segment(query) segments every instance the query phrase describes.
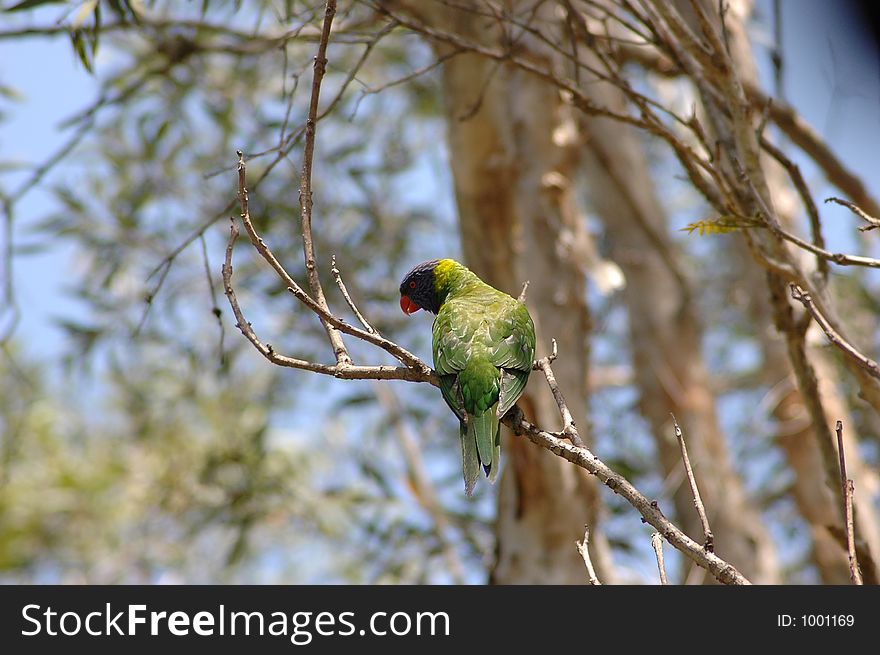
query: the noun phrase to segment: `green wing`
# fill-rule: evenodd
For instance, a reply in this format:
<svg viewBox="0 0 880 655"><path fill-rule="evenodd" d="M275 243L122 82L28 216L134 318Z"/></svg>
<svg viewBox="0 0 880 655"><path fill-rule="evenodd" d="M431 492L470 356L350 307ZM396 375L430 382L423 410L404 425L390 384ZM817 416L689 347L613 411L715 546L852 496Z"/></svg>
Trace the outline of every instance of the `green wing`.
<svg viewBox="0 0 880 655"><path fill-rule="evenodd" d="M524 304L514 300L515 304L498 322L491 339L496 343L491 352L492 363L501 369L501 386L496 414L500 419L512 407L523 392L529 377L534 359L535 343L535 332L533 323Z"/></svg>
<svg viewBox="0 0 880 655"><path fill-rule="evenodd" d="M441 311L433 323L433 354L436 372L439 378L440 390L445 401L461 421L465 421L465 412L464 403L458 380L458 373L463 370L467 362L468 344L461 329L453 330L450 312Z"/></svg>
<svg viewBox="0 0 880 655"><path fill-rule="evenodd" d="M465 421L465 414L463 401L456 373L448 375L441 375L439 378L439 384L442 395L447 404L455 413L461 421Z"/></svg>

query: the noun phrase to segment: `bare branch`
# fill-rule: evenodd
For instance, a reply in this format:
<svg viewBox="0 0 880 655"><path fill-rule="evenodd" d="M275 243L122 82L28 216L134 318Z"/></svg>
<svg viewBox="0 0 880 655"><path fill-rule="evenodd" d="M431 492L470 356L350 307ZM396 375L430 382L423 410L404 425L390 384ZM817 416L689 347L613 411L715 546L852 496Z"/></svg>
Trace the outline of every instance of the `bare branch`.
<svg viewBox="0 0 880 655"><path fill-rule="evenodd" d="M851 198L870 215L880 216L880 203L870 193L860 178L845 165L816 131L793 107L770 97L756 84L748 80L740 80L747 98L758 111L766 111L768 118L823 171L827 180ZM679 76L685 72L673 59L651 48L623 45L616 50L621 61L633 61L657 74L664 76Z"/></svg>
<svg viewBox="0 0 880 655"><path fill-rule="evenodd" d="M342 279L341 274L336 264L336 257L335 254L331 256L331 272L338 287L348 305L365 329L372 334L377 334L377 331L372 327L364 316L359 310L352 299Z"/></svg>
<svg viewBox="0 0 880 655"><path fill-rule="evenodd" d="M735 585L752 584L732 564L707 551L664 516L656 501L651 501L637 490L628 480L607 466L587 448L574 446L556 435L541 429L525 420L521 412L511 411L501 420L517 433L524 435L531 441L593 474L610 489L622 497L642 515L644 521L657 529L670 544L698 565L708 571L721 583Z"/></svg>
<svg viewBox="0 0 880 655"><path fill-rule="evenodd" d="M694 504L700 519L704 534L704 549L708 552L714 552L714 536L710 528L707 516L705 510L696 482L688 455L682 432L678 423L674 415L670 414L672 416L675 432L680 448L683 462L694 500Z"/></svg>
<svg viewBox="0 0 880 655"><path fill-rule="evenodd" d="M321 84L327 65L326 53L333 19L336 12L336 0L326 0L325 11L322 32L317 54L314 60L314 70L311 94L305 133L305 138L299 196L301 209L301 221L304 257L310 289L318 306L325 312L329 311L316 267L315 252L312 234L312 209L313 205L311 179L315 143L316 123ZM344 366L352 362L339 332L322 317L322 321L335 354L338 366Z"/></svg>
<svg viewBox="0 0 880 655"><path fill-rule="evenodd" d="M880 219L870 215L853 202L835 197L830 197L825 199L824 203L832 202L846 207L865 221L870 225L864 226L860 226L858 229L863 232L875 229L880 227Z"/></svg>
<svg viewBox="0 0 880 655"><path fill-rule="evenodd" d="M821 222L817 208L811 194L798 165L787 156L784 152L769 141L761 135L760 140L761 147L785 168L800 197L809 218L813 246L825 250L825 243L821 228ZM828 259L817 255L817 268L823 280L827 280L828 270Z"/></svg>
<svg viewBox="0 0 880 655"><path fill-rule="evenodd" d="M589 534L590 536L589 526L585 525L583 541L576 541L576 547L583 559L587 570L589 582L592 585L599 585L603 584L599 580L595 572L589 553Z"/></svg>
<svg viewBox="0 0 880 655"><path fill-rule="evenodd" d="M800 302L813 317L825 333L829 340L862 368L875 378L880 379L880 366L873 360L864 355L834 329L826 318L815 305L810 294L793 282L790 286L792 298Z"/></svg>
<svg viewBox="0 0 880 655"><path fill-rule="evenodd" d="M554 374L550 365L557 357L557 344L555 339L552 339L552 351L550 355L536 361L532 367L536 370L541 370L544 374L563 419L563 429L559 436L569 439L575 446L583 447L584 445L579 436L572 415L560 390Z"/></svg>
<svg viewBox="0 0 880 655"><path fill-rule="evenodd" d="M658 532L653 532L651 539L652 547L655 553L657 561L661 585L668 585L668 580L665 568L664 557L662 547L662 535Z"/></svg>
<svg viewBox="0 0 880 655"><path fill-rule="evenodd" d="M302 302L326 324L342 332L349 334L381 348L399 360L416 373L414 377L397 378L431 382L437 384L432 369L420 359L405 349L375 333L371 333L352 326L332 314L304 291L286 270L256 231L249 213L248 192L246 186L246 167L242 153L239 150L238 191L241 208L241 219L251 241L258 253L266 260L286 286L289 291ZM350 359L341 365L337 358L337 366L330 369L319 371L343 377L338 369L351 365ZM228 264L230 268L229 275L231 279L231 251L229 251ZM227 285L227 297L232 287ZM386 376L381 379L391 379ZM283 364L289 366L293 364Z"/></svg>
<svg viewBox="0 0 880 655"><path fill-rule="evenodd" d="M839 419L836 423L836 430L840 467L840 477L841 481L846 538L851 581L855 585L862 585L863 581L856 553L853 514L853 503L854 483L847 475L845 452L843 438L843 423Z"/></svg>
<svg viewBox="0 0 880 655"><path fill-rule="evenodd" d="M242 333L267 360L276 365L306 370L343 379L404 380L415 382L426 382L436 386L437 382L427 365L423 364L424 368L383 366L356 366L350 364L342 367L317 363L278 354L270 344L264 343L258 338L251 325L245 318L237 300L232 284L232 252L240 230L232 220L229 239L227 243L226 255L222 271L224 290L236 320L236 325Z"/></svg>
<svg viewBox="0 0 880 655"><path fill-rule="evenodd" d="M440 56L434 61L427 65L419 68L404 76L378 86L363 89L355 102L354 106L349 117L350 120L355 116L363 99L369 95L377 94L387 89L410 81L429 72L442 65L447 61L462 53L463 49L454 49ZM397 25L396 20L392 24Z"/></svg>
<svg viewBox="0 0 880 655"><path fill-rule="evenodd" d="M521 291L518 297L518 302L525 303L527 291L530 283L527 279L523 284Z"/></svg>
<svg viewBox="0 0 880 655"><path fill-rule="evenodd" d="M326 365L280 355L268 344L262 343L242 313L232 286L232 251L239 233L236 224L232 224L222 273L225 291L240 331L264 357L274 364L307 370L344 379L397 379L437 385L437 378L426 364L400 346L377 335L351 326L323 309L296 284L256 232L249 214L246 189L244 185L244 163L241 159L239 177L242 220L255 248L288 286L289 290L313 312L338 329L383 349L407 363L407 367L338 365ZM612 490L622 496L675 547L726 584L749 584L748 580L732 565L704 549L663 516L656 502L648 500L631 483L604 464L583 445L573 421L566 421L567 433L553 434L530 424L516 407L501 420L518 434L524 434L533 442L595 475ZM553 353L534 364L545 373L563 416L571 417L549 365L557 356L554 340ZM562 440L569 437L571 443Z"/></svg>
<svg viewBox="0 0 880 655"><path fill-rule="evenodd" d="M265 344L259 339L241 311L232 286L232 250L239 231L233 221L227 246L223 274L224 289L241 332L267 360L278 365L303 369L344 379L397 379L437 385L436 377L426 364L399 346L379 336L351 326L325 311L293 281L254 230L245 204L242 219L255 247L283 279L290 284L289 290L311 310L335 327L351 335L378 346L400 358L412 359L412 366L403 367L339 365L325 365L280 355L269 344ZM516 407L501 420L518 434L525 434L532 442L577 465L595 475L612 490L622 496L643 515L643 520L651 524L674 546L725 584L749 584L748 580L732 565L704 549L663 516L656 502L648 500L631 483L604 464L583 445L573 421L568 423L569 434L554 434L540 429L524 419L521 411ZM535 364L535 368L541 368L559 392L549 365L557 355L555 347L552 353ZM555 394L563 416L570 414L562 394ZM563 440L567 435L572 443Z"/></svg>
<svg viewBox="0 0 880 655"><path fill-rule="evenodd" d="M827 250L812 243L806 241L782 228L777 224L769 223L768 227L771 231L787 241L828 261L843 266L855 266L871 268L880 268L880 259L839 253L834 253Z"/></svg>
<svg viewBox="0 0 880 655"><path fill-rule="evenodd" d="M524 419L521 412L512 410L501 420L518 434L525 434L532 442L577 465L595 475L612 490L622 496L642 514L644 521L651 524L674 546L725 584L749 584L748 580L728 562L705 550L674 525L663 515L655 501L650 501L629 482L602 462L585 447L577 434L576 426L570 422L570 439L575 445L563 441L563 437L540 429ZM241 332L267 360L278 365L306 370L345 379L406 380L437 385L436 378L428 366L410 354L423 367L357 366L351 364L344 366L320 364L277 354L271 345L262 342L242 313L232 286L232 251L239 232L233 221L222 271L224 289ZM319 306L300 287L296 286L289 289L313 311L335 326L356 337L379 346L393 353L408 352L376 335L350 326L328 313L323 314ZM277 261L255 231L251 236L254 245L269 262ZM539 361L546 376L551 361L557 356L555 352ZM560 411L570 415L564 400L559 393ZM246 228L253 229L249 216L245 213L243 218ZM282 277L290 279L282 267Z"/></svg>

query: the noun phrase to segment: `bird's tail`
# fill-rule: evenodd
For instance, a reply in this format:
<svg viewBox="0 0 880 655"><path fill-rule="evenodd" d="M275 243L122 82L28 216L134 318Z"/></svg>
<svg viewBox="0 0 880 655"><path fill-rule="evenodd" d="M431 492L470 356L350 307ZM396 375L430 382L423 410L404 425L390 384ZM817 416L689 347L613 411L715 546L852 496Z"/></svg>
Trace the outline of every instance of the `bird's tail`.
<svg viewBox="0 0 880 655"><path fill-rule="evenodd" d="M481 467L490 481L494 483L500 468L500 422L496 414L496 405L477 415L468 414L466 422L461 425L461 433L463 473L466 493L471 496Z"/></svg>

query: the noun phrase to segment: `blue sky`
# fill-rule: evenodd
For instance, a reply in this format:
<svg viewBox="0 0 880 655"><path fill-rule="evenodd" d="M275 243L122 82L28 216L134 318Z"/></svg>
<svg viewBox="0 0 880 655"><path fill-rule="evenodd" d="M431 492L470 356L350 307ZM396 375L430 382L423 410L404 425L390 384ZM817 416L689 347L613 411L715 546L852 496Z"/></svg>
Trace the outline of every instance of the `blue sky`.
<svg viewBox="0 0 880 655"><path fill-rule="evenodd" d="M7 119L0 124L0 160L36 166L61 146L66 134L57 128L61 121L89 103L96 93L97 80L88 74L72 55L68 39L30 39L0 42L0 82L15 89L21 96L20 102L3 104ZM55 243L46 253L16 258L14 274L17 297L22 313L17 335L27 335L22 344L29 353L50 356L59 352L63 344L60 331L52 327L51 318L63 315L76 315L77 307L62 290L74 259L72 250ZM53 208L52 196L41 188L33 188L16 207L15 243L20 245L35 240L27 233L36 220ZM29 171L3 173L3 185L6 190L15 189L29 177Z"/></svg>

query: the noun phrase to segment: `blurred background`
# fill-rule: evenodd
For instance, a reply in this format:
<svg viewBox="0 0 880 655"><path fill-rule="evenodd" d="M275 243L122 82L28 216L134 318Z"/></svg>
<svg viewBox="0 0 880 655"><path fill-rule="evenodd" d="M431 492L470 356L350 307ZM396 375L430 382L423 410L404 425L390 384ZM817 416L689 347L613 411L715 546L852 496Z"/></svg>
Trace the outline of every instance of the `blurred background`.
<svg viewBox="0 0 880 655"><path fill-rule="evenodd" d="M0 581L35 583L587 583L575 543L589 522L600 579L641 585L658 583L650 529L623 500L524 439L508 438L502 479L495 487L480 482L473 500L463 494L456 420L431 386L398 382L344 381L269 365L240 335L224 298L220 273L230 216L236 214L236 149L248 154L251 216L292 275L304 283L298 198L302 135L323 4L276 0L3 2L0 14L0 203ZM399 312L396 288L405 272L425 258L455 257L513 296L530 279L529 306L539 325L539 356L560 340L557 376L594 453L629 479L697 540L701 535L671 430L671 410L684 427L720 552L756 582L847 583L838 500L826 480L816 434L844 419L866 570L879 549L878 416L821 332L807 339L828 416L824 429L807 411L766 308L762 274L736 233L702 235L682 229L713 214L666 146L651 136L570 116L554 88L506 65L460 52L388 20L381 8L472 37L542 48L524 21L549 34L566 24L566 9L605 23L616 3L608 2L340 2L328 55L313 181L316 248L331 308L352 320L329 275L332 252L359 307L384 334L430 362L430 317ZM729 19L742 33L739 74L797 112L875 197L880 191L880 72L870 13L857 2L760 0L729 4ZM236 294L259 336L282 353L322 362L333 361L321 325L289 295L244 239L235 250ZM821 213L828 250L878 257L877 238L844 208L820 201L841 191L771 123L766 134L798 164ZM854 339L870 357L877 354L880 280L864 269L832 268L829 285ZM637 61L626 65L636 88L685 115L697 100L688 80L662 75ZM537 374L523 404L545 429L562 425ZM772 192L800 235L809 223L787 180ZM710 581L667 546L667 566L676 582ZM387 354L349 339L356 363L394 364Z"/></svg>

